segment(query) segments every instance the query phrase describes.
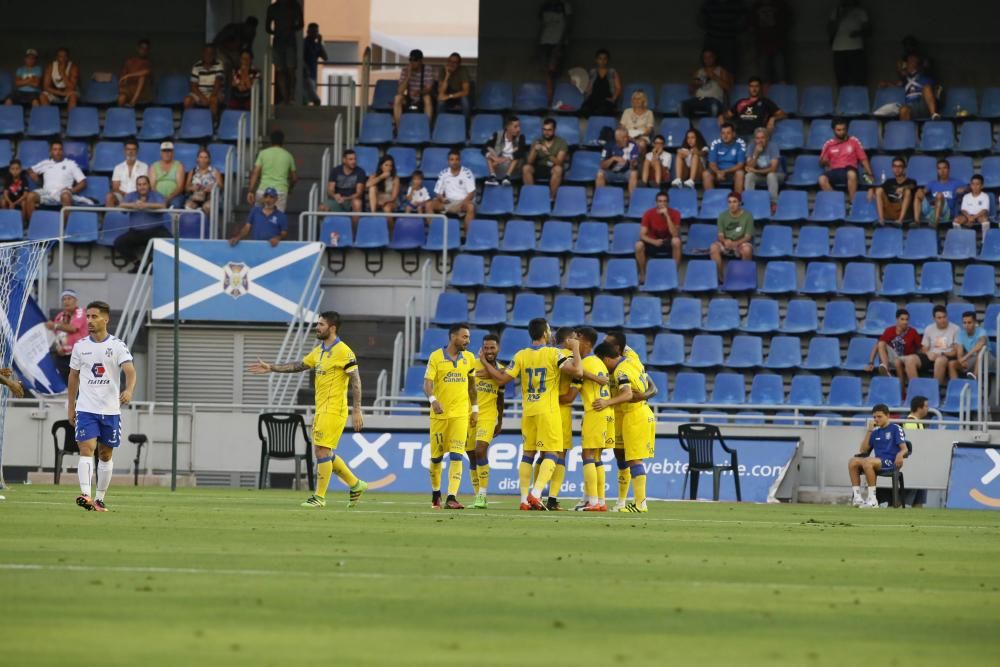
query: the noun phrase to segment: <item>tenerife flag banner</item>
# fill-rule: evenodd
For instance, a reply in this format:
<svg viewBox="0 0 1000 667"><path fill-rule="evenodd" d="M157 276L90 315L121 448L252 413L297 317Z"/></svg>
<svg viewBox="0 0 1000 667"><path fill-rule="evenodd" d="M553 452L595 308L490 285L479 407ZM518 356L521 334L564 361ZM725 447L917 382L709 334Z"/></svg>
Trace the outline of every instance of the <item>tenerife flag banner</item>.
<svg viewBox="0 0 1000 667"><path fill-rule="evenodd" d="M345 431L340 440L337 451L360 478L369 482L370 488L393 492L414 493L428 491L430 452L428 433L411 431L368 431L357 433ZM735 438L727 438L727 444L738 451L742 499L746 502L777 502L776 493L790 466L795 465L799 442L797 438ZM689 492L682 493L688 458L675 436L657 436L655 456L645 462L648 477L647 490L650 498L669 500L687 499ZM518 466L522 451L520 434L502 433L493 440L488 453L490 469L489 494L517 494L519 490ZM570 497L582 496L582 454L579 438L574 436L574 447L566 456L566 477L560 493ZM617 468L612 451L606 450L603 457L609 498L617 495ZM735 494L732 473L725 472L721 481L720 500L735 501ZM699 485L698 499L712 499L711 474L702 473ZM467 459L460 492L467 495L472 492ZM728 458L721 450L716 452L716 464L728 464ZM336 489L339 483L335 478L332 483Z"/></svg>
<svg viewBox="0 0 1000 667"><path fill-rule="evenodd" d="M63 394L66 390L66 386L56 367L55 363L50 353L53 337L45 325L47 319L33 297L29 296L22 317L16 340L13 345L13 363L25 387L36 395ZM3 318L3 334L10 339L15 323Z"/></svg>
<svg viewBox="0 0 1000 667"><path fill-rule="evenodd" d="M946 508L953 509L1000 510L1000 447L985 446L981 443L955 443L953 447L947 494Z"/></svg>
<svg viewBox="0 0 1000 667"><path fill-rule="evenodd" d="M182 240L179 248L180 270L180 291L179 310L181 319L211 321L269 322L289 322L295 315L304 291L321 276L322 243L285 242L273 247L266 241L243 241L233 247L226 241ZM154 243L152 319L171 319L173 315L173 297L174 246L172 239L155 239ZM304 316L311 319L315 314L306 309Z"/></svg>

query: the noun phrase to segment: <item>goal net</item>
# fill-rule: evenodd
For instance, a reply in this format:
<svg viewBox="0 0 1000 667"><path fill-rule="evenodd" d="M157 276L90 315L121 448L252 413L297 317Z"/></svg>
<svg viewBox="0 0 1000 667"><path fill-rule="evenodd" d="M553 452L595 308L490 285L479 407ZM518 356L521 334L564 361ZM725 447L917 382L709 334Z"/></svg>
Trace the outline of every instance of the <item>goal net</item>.
<svg viewBox="0 0 1000 667"><path fill-rule="evenodd" d="M0 310L4 314L0 319L0 368L11 368L14 360L14 350L27 300L33 289L41 264L52 241L36 241L0 244ZM0 390L0 488L4 488L3 467L4 445L9 434L5 430L6 413L11 391L3 386Z"/></svg>

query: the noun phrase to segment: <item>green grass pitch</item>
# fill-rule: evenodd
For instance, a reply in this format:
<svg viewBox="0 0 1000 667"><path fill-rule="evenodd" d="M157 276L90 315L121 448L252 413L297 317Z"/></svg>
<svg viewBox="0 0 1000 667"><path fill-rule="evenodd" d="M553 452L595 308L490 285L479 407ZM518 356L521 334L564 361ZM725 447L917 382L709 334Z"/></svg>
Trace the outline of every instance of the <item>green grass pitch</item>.
<svg viewBox="0 0 1000 667"><path fill-rule="evenodd" d="M489 511L433 512L424 497L369 493L357 510L346 510L346 494L333 494L326 510L299 509L304 492L111 488L109 514L86 513L74 505L75 487L11 487L0 505L0 662L11 667L65 665L336 665L573 665L997 665L1000 644L1000 513L922 510L861 510L834 506L652 503L649 515L517 512L515 498L495 497Z"/></svg>

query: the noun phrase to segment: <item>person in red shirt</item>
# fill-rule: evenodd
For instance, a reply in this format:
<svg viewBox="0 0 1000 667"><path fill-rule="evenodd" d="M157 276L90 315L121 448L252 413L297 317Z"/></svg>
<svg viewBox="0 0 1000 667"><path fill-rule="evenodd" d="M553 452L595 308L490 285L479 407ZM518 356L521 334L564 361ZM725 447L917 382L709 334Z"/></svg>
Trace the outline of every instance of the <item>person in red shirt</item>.
<svg viewBox="0 0 1000 667"><path fill-rule="evenodd" d="M896 311L896 324L885 329L872 350L866 371L874 371L874 361L877 354L879 359L878 373L887 376L891 374L890 368L894 370L905 396L908 379L904 365L904 357L917 354L920 350L922 339L920 333L909 325L910 315L906 309L901 308Z"/></svg>
<svg viewBox="0 0 1000 667"><path fill-rule="evenodd" d="M58 313L52 321L46 322L46 327L56 335L52 348L53 357L60 375L66 380L69 374L69 366L73 347L77 341L88 335L85 310L78 305L78 294L74 290L68 289L62 292L62 300L63 310Z"/></svg>
<svg viewBox="0 0 1000 667"><path fill-rule="evenodd" d="M853 202L858 186L858 164L863 167L866 177L866 182L870 184L874 181L873 172L866 153L861 143L856 137L848 135L848 122L841 118L835 118L831 124L835 136L824 144L819 159L819 166L827 170L817 178L820 188L825 191L831 191L836 187L846 186L849 202Z"/></svg>
<svg viewBox="0 0 1000 667"><path fill-rule="evenodd" d="M669 251L678 267L681 260L682 241L680 235L681 216L678 210L669 207L669 195L665 192L659 192L656 197L656 206L646 211L641 218L640 239L635 245L635 254L638 266L639 281L644 283L647 262L650 257L666 256Z"/></svg>

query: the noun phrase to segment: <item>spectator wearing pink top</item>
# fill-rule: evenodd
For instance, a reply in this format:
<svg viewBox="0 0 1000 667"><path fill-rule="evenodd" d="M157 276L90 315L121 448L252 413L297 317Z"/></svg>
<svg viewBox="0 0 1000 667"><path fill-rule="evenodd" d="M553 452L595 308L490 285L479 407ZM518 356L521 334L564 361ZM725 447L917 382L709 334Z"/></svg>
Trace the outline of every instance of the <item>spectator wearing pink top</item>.
<svg viewBox="0 0 1000 667"><path fill-rule="evenodd" d="M70 360L73 348L77 341L88 335L85 310L78 305L78 294L73 290L66 289L62 294L62 300L63 310L58 313L52 321L46 322L46 327L55 333L55 341L52 348L53 355L58 371L64 380L68 379Z"/></svg>
<svg viewBox="0 0 1000 667"><path fill-rule="evenodd" d="M820 154L819 166L827 170L818 177L818 183L822 190L829 191L846 185L849 201L853 201L858 185L858 165L861 164L867 177L866 182L872 183L874 179L868 157L861 143L856 137L848 135L848 124L846 120L836 117L832 122L834 137L825 143Z"/></svg>

